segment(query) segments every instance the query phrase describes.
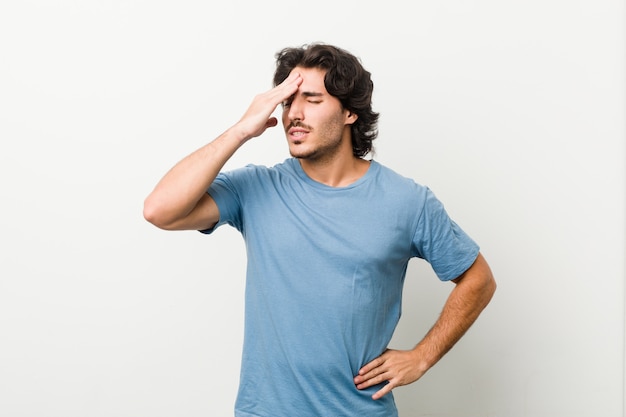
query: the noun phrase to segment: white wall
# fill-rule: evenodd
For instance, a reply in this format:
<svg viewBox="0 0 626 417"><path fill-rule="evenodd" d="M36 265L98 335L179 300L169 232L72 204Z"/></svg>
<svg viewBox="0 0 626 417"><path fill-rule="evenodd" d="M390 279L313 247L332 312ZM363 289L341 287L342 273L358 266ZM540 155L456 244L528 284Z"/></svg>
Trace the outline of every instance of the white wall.
<svg viewBox="0 0 626 417"><path fill-rule="evenodd" d="M242 327L244 263L242 238L226 227L210 238L194 232L162 232L144 222L141 213L143 199L172 163L211 139L240 117L253 95L270 87L275 52L281 48L319 40L345 47L358 55L375 76L375 108L382 113L376 159L434 189L455 219L479 242L498 279L498 293L482 317L451 353L416 384L395 390L402 417L617 417L623 415L625 202L624 5L618 0L540 1L355 2L290 2L126 1L32 0L0 4L0 240L0 415L8 417L163 416L229 416L237 387ZM393 342L395 347L412 347L434 320L451 286L437 282L427 264L410 263L405 293L404 314ZM288 156L279 129L241 149L229 166L251 162L271 164Z"/></svg>

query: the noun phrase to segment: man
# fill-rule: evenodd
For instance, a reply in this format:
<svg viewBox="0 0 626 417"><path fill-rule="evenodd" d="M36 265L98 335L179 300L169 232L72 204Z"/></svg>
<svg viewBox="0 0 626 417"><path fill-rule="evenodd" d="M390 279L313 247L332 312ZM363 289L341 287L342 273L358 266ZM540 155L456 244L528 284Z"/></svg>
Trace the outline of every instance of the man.
<svg viewBox="0 0 626 417"><path fill-rule="evenodd" d="M391 389L416 381L459 340L489 302L496 288L492 274L476 243L449 218L442 205L429 189L401 176L373 160L363 159L371 150L379 115L371 109L373 82L357 58L343 49L321 43L279 51L273 89L256 96L242 118L223 134L177 163L161 180L145 201L144 216L150 223L167 230L198 230L208 234L224 223L239 229L246 242L248 264L246 288L245 334L239 391L234 412L239 417L398 416ZM402 289L408 261L414 257L427 259L440 279L456 283L435 325L412 350L402 351L387 348L400 315ZM279 123L272 113L281 104L283 108L282 119L291 158L270 168L253 165L223 173L221 168L244 143Z"/></svg>

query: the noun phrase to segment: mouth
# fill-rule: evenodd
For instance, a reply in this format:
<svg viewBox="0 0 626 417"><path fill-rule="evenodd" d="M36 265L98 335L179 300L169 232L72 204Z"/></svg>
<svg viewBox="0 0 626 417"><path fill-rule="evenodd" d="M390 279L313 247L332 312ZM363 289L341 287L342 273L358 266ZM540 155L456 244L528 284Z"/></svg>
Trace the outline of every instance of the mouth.
<svg viewBox="0 0 626 417"><path fill-rule="evenodd" d="M290 138L295 141L298 141L304 138L309 132L308 130L300 127L290 127L287 132L289 137Z"/></svg>

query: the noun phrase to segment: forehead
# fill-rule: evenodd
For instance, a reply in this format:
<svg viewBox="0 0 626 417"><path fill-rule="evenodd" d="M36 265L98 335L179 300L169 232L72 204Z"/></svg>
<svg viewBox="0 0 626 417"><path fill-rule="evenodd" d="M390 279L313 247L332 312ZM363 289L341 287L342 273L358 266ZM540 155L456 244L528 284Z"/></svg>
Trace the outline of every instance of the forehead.
<svg viewBox="0 0 626 417"><path fill-rule="evenodd" d="M297 66L290 72L292 73L296 72L300 74L303 80L302 84L301 84L299 89L302 91L306 91L322 93L327 93L324 83L324 78L326 74L326 70L318 68L306 68Z"/></svg>

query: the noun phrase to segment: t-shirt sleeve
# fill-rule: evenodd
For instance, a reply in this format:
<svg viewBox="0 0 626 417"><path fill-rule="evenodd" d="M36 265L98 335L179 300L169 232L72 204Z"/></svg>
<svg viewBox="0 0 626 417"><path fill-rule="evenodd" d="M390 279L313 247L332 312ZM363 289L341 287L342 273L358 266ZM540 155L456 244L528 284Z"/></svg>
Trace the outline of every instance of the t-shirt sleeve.
<svg viewBox="0 0 626 417"><path fill-rule="evenodd" d="M416 256L424 259L429 262L440 280L445 281L459 277L475 262L479 252L479 247L449 216L444 207L431 190L427 189L424 206L419 218L413 241L413 246Z"/></svg>
<svg viewBox="0 0 626 417"><path fill-rule="evenodd" d="M210 234L222 225L228 224L234 227L240 231L242 230L241 201L239 192L233 180L237 176L233 173L220 173L206 192L213 198L217 205L219 210L219 219L215 226L208 229L200 230L201 233Z"/></svg>

